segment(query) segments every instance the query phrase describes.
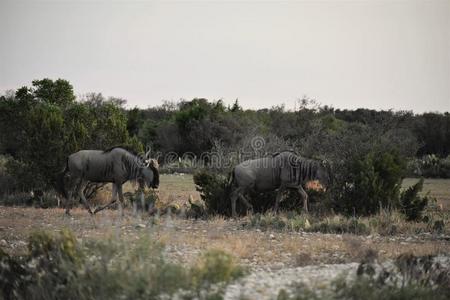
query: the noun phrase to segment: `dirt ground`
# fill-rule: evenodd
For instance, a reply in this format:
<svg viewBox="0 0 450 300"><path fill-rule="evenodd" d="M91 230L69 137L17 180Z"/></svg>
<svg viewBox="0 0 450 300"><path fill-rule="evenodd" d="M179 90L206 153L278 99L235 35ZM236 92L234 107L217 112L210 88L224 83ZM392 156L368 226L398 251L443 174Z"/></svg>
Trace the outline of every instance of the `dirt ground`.
<svg viewBox="0 0 450 300"><path fill-rule="evenodd" d="M358 262L367 255L369 249L382 260L395 257L403 253L412 253L417 255L440 254L450 254L450 240L448 236L430 234L387 236L371 235L367 236L275 231L264 231L254 228L248 228L243 226L248 220L244 218L237 220L218 218L206 221L186 219L182 217L166 215L156 219L147 215L134 214L130 209L126 210L123 219L117 210L106 210L92 217L82 208L72 209L72 217L66 216L61 208L46 209L17 207L0 207L0 247L11 254L19 254L25 252L27 238L30 233L37 230L59 231L64 228L70 228L79 240L117 238L131 241L138 238L143 234L147 234L166 245L166 253L169 259L184 263L189 263L207 249L222 249L236 256L243 265L275 269L320 264ZM161 196L164 201L184 203L191 194L196 200L200 197L193 187L192 176L166 175L161 178Z"/></svg>
<svg viewBox="0 0 450 300"><path fill-rule="evenodd" d="M47 230L56 232L64 228L69 228L74 232L79 240L115 238L130 240L137 239L144 233L165 244L167 256L177 262L189 263L205 250L212 249L222 249L236 256L243 265L273 268L291 267L325 263L339 263L359 261L366 255L368 249L372 249L383 259L396 257L402 253L412 253L417 255L440 254L450 254L450 240L446 237L423 235L387 237L379 236L364 236L293 232L265 231L243 228L244 219L236 221L218 218L208 221L199 221L164 216L158 220L133 214L129 211L125 211L125 217L121 218L118 211L108 210L91 217L84 209L74 209L72 218L65 216L62 209L47 209L0 207L0 238L3 249L12 254L18 254L26 252L26 241L29 233L38 230Z"/></svg>

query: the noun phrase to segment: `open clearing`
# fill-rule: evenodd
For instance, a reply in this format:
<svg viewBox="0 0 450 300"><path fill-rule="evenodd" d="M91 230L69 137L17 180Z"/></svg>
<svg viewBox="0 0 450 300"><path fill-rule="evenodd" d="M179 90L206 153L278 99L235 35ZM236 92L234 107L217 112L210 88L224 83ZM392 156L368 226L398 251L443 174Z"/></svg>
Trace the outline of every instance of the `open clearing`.
<svg viewBox="0 0 450 300"><path fill-rule="evenodd" d="M148 234L154 239L160 241L166 246L165 252L168 259L185 264L192 264L199 254L209 249L222 249L234 255L241 264L249 267L256 282L246 282L241 285L253 288L262 280L257 274L267 274L263 276L286 276L292 273L294 277L300 272L311 272L311 278L330 277L329 270L354 270L357 262L364 258L369 249L374 250L380 261L394 258L403 253L411 253L417 255L448 255L450 251L450 240L448 236L427 234L381 236L376 234L365 236L298 232L269 230L264 232L257 228L243 227L248 219L231 220L218 217L208 220L194 220L165 215L156 220L145 215L133 214L130 209L125 211L125 217L121 218L116 210L107 210L92 217L83 208L76 208L72 210L73 217L67 217L61 208L46 209L2 206L0 210L0 237L2 249L11 254L18 254L26 252L26 241L30 232L38 230L59 231L64 228L70 228L80 241L91 239L123 239L131 242L137 239L143 234ZM162 175L160 197L166 202L185 203L191 194L196 201L200 197L194 188L191 175ZM426 180L425 189L431 189L431 195L437 197L439 202L445 204L447 209L450 201L449 180ZM272 290L264 295L273 295L277 292ZM331 263L335 266L325 266Z"/></svg>

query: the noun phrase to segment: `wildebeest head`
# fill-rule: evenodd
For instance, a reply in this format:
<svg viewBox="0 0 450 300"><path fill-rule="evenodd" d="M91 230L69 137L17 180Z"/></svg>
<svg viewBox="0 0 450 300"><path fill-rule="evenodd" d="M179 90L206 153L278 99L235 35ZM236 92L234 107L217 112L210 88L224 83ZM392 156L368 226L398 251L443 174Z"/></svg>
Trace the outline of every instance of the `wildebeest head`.
<svg viewBox="0 0 450 300"><path fill-rule="evenodd" d="M138 180L141 185L144 184L148 187L154 188L158 188L159 186L159 165L156 159L150 159L145 161L146 162L145 166L141 169L141 173L139 178L138 179Z"/></svg>

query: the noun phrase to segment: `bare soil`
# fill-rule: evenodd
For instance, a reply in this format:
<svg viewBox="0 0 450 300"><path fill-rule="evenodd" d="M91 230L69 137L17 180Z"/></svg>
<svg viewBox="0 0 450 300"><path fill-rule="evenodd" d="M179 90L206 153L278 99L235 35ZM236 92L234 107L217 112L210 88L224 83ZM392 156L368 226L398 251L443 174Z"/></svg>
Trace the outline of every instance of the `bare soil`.
<svg viewBox="0 0 450 300"><path fill-rule="evenodd" d="M243 265L276 269L318 264L344 263L359 261L367 254L369 249L375 251L380 259L394 258L403 253L412 253L416 255L450 254L450 242L446 236L418 235L385 237L377 235L364 236L295 232L265 231L243 228L245 218L237 221L217 218L208 221L187 219L163 215L159 220L153 217L134 215L129 210L125 210L125 216L121 217L118 211L108 210L91 217L85 210L80 208L74 209L72 218L65 216L63 209L44 209L13 207L0 207L0 238L3 249L12 254L25 253L27 237L30 233L37 230L58 231L64 228L70 228L80 240L118 238L128 240L138 239L142 233L148 233L155 239L165 244L168 258L183 263L190 263L201 253L209 249L222 249L236 256Z"/></svg>

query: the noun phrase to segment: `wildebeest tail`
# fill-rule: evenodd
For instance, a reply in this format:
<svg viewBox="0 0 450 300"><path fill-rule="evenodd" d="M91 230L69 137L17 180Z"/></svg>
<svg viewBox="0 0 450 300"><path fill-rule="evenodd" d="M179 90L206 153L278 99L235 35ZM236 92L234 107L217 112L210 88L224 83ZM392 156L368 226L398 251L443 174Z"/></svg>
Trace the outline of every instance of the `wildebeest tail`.
<svg viewBox="0 0 450 300"><path fill-rule="evenodd" d="M61 194L64 198L68 199L68 195L66 190L65 187L64 180L65 176L68 171L68 159L67 157L66 164L64 170L63 170L57 174L56 179L56 191Z"/></svg>

